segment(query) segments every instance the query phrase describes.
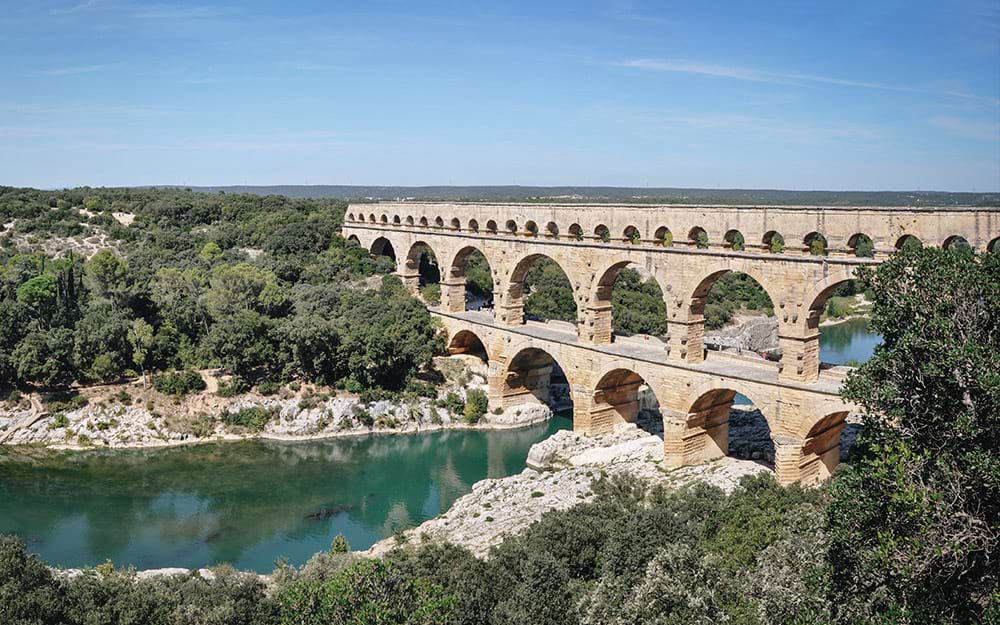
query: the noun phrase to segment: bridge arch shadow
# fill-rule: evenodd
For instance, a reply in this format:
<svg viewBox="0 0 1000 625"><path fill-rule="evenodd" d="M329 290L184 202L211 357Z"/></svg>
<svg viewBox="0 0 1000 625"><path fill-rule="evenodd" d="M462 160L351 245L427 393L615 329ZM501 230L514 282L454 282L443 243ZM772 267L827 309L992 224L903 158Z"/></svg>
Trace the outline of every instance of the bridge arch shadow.
<svg viewBox="0 0 1000 625"><path fill-rule="evenodd" d="M470 355L478 358L488 365L489 359L489 355L485 345L478 335L469 330L461 330L453 335L450 339L447 348L449 355Z"/></svg>
<svg viewBox="0 0 1000 625"><path fill-rule="evenodd" d="M504 368L499 387L501 405L506 409L526 404L545 404L554 410L567 415L572 414L573 398L573 386L565 371L548 351L536 347L528 346L517 351Z"/></svg>
<svg viewBox="0 0 1000 625"><path fill-rule="evenodd" d="M717 381L698 388L690 395L687 413L674 420L672 426L668 424L665 439L669 451L672 445L683 459L683 465L696 464L725 456L753 461L775 470L775 445L773 434L775 425L768 406L757 404L725 382Z"/></svg>
<svg viewBox="0 0 1000 625"><path fill-rule="evenodd" d="M600 379L595 388L591 408L591 424L598 427L603 424L615 425L625 423L634 423L642 430L662 438L664 433L664 424L659 401L653 388L642 376L631 368L619 367L606 372Z"/></svg>

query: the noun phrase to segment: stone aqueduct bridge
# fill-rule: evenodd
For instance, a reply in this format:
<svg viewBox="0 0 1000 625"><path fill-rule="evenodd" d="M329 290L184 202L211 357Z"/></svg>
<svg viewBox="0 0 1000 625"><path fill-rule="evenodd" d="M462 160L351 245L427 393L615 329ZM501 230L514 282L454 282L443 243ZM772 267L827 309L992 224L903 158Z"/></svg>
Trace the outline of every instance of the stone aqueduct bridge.
<svg viewBox="0 0 1000 625"><path fill-rule="evenodd" d="M879 208L440 203L400 202L350 205L342 232L376 254L394 256L399 277L413 290L419 283L419 258L424 249L432 250L441 270L442 304L434 313L446 327L450 352L474 352L488 360L490 405L505 407L525 401L546 400L553 361L566 373L574 405L574 429L589 434L608 432L616 422L634 420L638 410L638 389L644 382L654 391L664 417L665 462L672 467L702 462L727 453L729 410L737 391L750 398L767 419L775 445L775 469L780 483L819 481L827 477L838 462L841 430L850 407L837 396L846 368L821 366L819 359L819 320L828 296L861 265L876 263L914 236L925 246L949 246L962 239L974 248L996 250L1000 242L1000 213L995 209ZM769 294L779 321L780 363L705 351L703 314L709 289L720 276L731 271L751 275ZM611 327L611 289L619 271L630 264L639 265L658 280L667 310L667 340L614 336ZM578 313L577 324L524 322L524 279L533 262L544 255L559 264L572 285ZM494 282L495 313L465 311L465 261L476 250L486 256ZM867 237L873 244L873 258L856 257L854 250ZM810 244L819 234L826 240L826 256L810 254ZM781 235L784 252L769 254L772 240ZM738 232L746 243L743 251L732 249Z"/></svg>

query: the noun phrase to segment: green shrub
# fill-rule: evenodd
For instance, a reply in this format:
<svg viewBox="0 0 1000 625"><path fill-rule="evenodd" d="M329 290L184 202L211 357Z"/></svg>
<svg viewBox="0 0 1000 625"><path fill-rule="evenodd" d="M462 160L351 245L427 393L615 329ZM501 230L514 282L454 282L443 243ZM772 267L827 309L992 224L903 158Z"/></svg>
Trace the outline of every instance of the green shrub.
<svg viewBox="0 0 1000 625"><path fill-rule="evenodd" d="M270 380L266 380L257 384L256 389L261 395L268 396L275 394L281 389L281 384L278 382Z"/></svg>
<svg viewBox="0 0 1000 625"><path fill-rule="evenodd" d="M440 407L444 408L451 414L456 416L463 414L465 403L459 395L453 391L449 391L443 399L439 400L440 404Z"/></svg>
<svg viewBox="0 0 1000 625"><path fill-rule="evenodd" d="M183 370L179 371L164 373L156 375L153 382L155 390L168 395L182 396L189 393L202 391L206 389L206 384L201 376L198 372L190 370Z"/></svg>
<svg viewBox="0 0 1000 625"><path fill-rule="evenodd" d="M441 288L439 283L433 283L425 286L420 289L421 298L430 306L436 306L440 304L441 294Z"/></svg>
<svg viewBox="0 0 1000 625"><path fill-rule="evenodd" d="M221 416L221 420L228 426L244 428L253 432L261 432L266 426L277 414L278 409L271 409L260 406L254 406L241 409L236 412L224 411Z"/></svg>
<svg viewBox="0 0 1000 625"><path fill-rule="evenodd" d="M67 428L70 424L68 419L65 414L61 412L55 415L51 423L49 424L48 429L52 430L62 428Z"/></svg>
<svg viewBox="0 0 1000 625"><path fill-rule="evenodd" d="M218 386L217 395L221 397L233 397L245 393L249 390L249 385L246 380L239 376L234 376L228 381L220 382Z"/></svg>
<svg viewBox="0 0 1000 625"><path fill-rule="evenodd" d="M480 389L474 388L466 391L466 398L463 411L465 422L471 425L478 423L487 412L488 400L486 393Z"/></svg>

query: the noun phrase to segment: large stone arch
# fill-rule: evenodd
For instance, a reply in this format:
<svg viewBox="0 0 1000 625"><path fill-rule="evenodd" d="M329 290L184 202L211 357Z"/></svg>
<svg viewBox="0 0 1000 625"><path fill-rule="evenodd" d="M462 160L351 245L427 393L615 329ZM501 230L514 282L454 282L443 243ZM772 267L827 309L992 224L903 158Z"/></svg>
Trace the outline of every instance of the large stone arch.
<svg viewBox="0 0 1000 625"><path fill-rule="evenodd" d="M481 336L472 330L467 329L463 329L454 333L448 337L447 350L450 355L466 354L476 356L488 364L490 360L489 348Z"/></svg>
<svg viewBox="0 0 1000 625"><path fill-rule="evenodd" d="M531 253L522 256L512 264L504 279L501 283L499 291L495 291L494 296L498 299L496 317L499 322L508 325L520 325L524 323L524 282L528 272L534 263L543 258L551 261L557 265L567 279L574 294L574 303L576 307L576 322L579 326L582 306L579 282L571 271L566 270L572 266L567 260L556 255L544 253Z"/></svg>
<svg viewBox="0 0 1000 625"><path fill-rule="evenodd" d="M680 289L669 295L664 292L668 315L668 353L672 359L693 363L703 362L704 358L704 313L709 291L719 278L728 273L741 273L753 279L764 291L770 299L776 314L786 301L794 301L795 293L785 293L785 297L779 298L766 276L766 271L759 270L756 264L764 261L743 259L734 254L704 267L684 281L680 281ZM779 328L783 321L779 313Z"/></svg>
<svg viewBox="0 0 1000 625"><path fill-rule="evenodd" d="M415 293L419 291L420 283L420 258L422 253L427 250L431 253L440 268L440 260L443 256L433 246L429 244L423 239L417 239L411 243L407 249L406 255L402 260L402 266L400 270L400 278L410 291Z"/></svg>
<svg viewBox="0 0 1000 625"><path fill-rule="evenodd" d="M568 380L570 399L576 404L575 380L572 371L559 361L553 351L528 339L505 348L506 355L502 361L491 361L491 371L497 377L490 385L495 402L504 409L524 403L551 403L550 388L553 365L558 366Z"/></svg>
<svg viewBox="0 0 1000 625"><path fill-rule="evenodd" d="M611 431L615 425L623 423L636 423L641 408L640 388L647 386L657 405L663 406L658 388L661 384L656 376L640 372L634 361L626 359L617 359L603 366L594 377L595 381L589 406L589 421L591 429L596 432Z"/></svg>
<svg viewBox="0 0 1000 625"><path fill-rule="evenodd" d="M469 244L461 247L445 261L442 267L442 305L445 310L451 312L463 312L466 308L465 294L467 262L470 256L478 252L485 258L489 267L494 291L499 290L499 273L495 263L486 252L488 248L479 244Z"/></svg>
<svg viewBox="0 0 1000 625"><path fill-rule="evenodd" d="M387 256L397 263L397 255L394 247L390 239L384 236L379 236L373 241L369 247L369 253L373 256Z"/></svg>
<svg viewBox="0 0 1000 625"><path fill-rule="evenodd" d="M602 265L600 270L594 273L594 278L589 290L580 330L580 340L595 344L608 344L614 341L612 296L615 282L620 272L631 265L643 267L656 282L663 294L665 293L663 276L658 274L657 267L642 263L643 257L634 258L628 254L623 254ZM667 302L664 294L664 307L666 308Z"/></svg>

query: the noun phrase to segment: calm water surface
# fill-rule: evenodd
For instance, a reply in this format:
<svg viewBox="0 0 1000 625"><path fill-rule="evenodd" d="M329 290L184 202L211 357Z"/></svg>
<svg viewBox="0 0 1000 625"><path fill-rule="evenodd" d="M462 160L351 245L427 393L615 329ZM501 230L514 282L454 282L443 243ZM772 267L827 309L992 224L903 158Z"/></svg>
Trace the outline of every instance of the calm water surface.
<svg viewBox="0 0 1000 625"><path fill-rule="evenodd" d="M481 479L501 477L522 471L530 445L572 425L569 418L555 417L547 424L511 431L458 431L405 435L358 437L305 442L252 441L160 449L77 452L0 448L0 532L15 532L50 564L73 567L98 564L108 559L142 569L172 566L194 568L227 561L238 568L270 573L278 556L286 556L292 564L303 564L314 552L327 549L336 533L343 533L354 548L363 549L382 538L437 516Z"/></svg>
<svg viewBox="0 0 1000 625"><path fill-rule="evenodd" d="M875 346L881 343L881 336L871 332L868 319L854 319L840 324L820 327L820 358L821 362L840 365L850 362L863 363L872 356Z"/></svg>

